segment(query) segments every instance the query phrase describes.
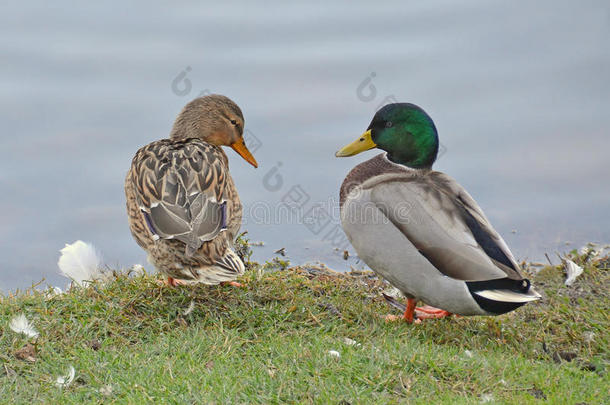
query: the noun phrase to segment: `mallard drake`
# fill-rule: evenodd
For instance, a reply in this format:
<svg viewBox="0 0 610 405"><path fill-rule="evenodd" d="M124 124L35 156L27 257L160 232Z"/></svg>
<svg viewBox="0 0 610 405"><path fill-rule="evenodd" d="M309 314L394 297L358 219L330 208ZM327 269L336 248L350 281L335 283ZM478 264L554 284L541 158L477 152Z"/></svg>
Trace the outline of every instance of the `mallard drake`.
<svg viewBox="0 0 610 405"><path fill-rule="evenodd" d="M522 275L520 268L503 239L494 229L479 206L466 190L446 174L432 170L439 148L438 134L433 121L423 109L411 103L388 104L378 111L364 134L337 152L336 157L351 156L373 148L378 148L386 152L358 165L348 173L340 189L340 210L343 229L358 255L372 270L403 292L408 299L403 319L411 323L415 318L440 318L451 314L468 315L496 315L506 313L541 297ZM419 308L415 306L417 299L429 305Z"/></svg>
<svg viewBox="0 0 610 405"><path fill-rule="evenodd" d="M169 138L150 143L137 151L125 179L125 189L130 230L137 243L148 253L149 261L159 270L168 276L168 284L175 285L180 281L213 284L232 281L244 272L244 264L233 249L233 243L241 225L242 206L229 170L228 159L221 146L229 146L256 168L257 163L245 144L243 136L244 119L240 108L229 98L219 95L210 95L194 99L184 107L175 121Z"/></svg>

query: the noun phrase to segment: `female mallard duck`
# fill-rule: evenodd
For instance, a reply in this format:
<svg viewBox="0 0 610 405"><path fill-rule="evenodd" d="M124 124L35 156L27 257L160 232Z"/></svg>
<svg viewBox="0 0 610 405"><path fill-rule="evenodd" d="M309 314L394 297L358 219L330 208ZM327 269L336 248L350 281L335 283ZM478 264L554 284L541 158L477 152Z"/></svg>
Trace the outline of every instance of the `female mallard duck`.
<svg viewBox="0 0 610 405"><path fill-rule="evenodd" d="M244 264L233 250L233 242L241 225L242 208L236 188L229 172L228 159L220 145L230 146L248 162L257 168L257 163L245 145L243 137L244 119L240 108L228 98L220 95L211 95L193 100L185 106L176 119L169 138L153 142L143 147L136 153L126 177L125 188L130 229L137 243L147 251L150 263L168 276L168 284L175 285L177 280L215 284L232 281L244 272Z"/></svg>
<svg viewBox="0 0 610 405"><path fill-rule="evenodd" d="M431 118L418 106L406 102L387 105L377 112L367 130L362 136L336 153L337 157L351 156L375 147L387 151L355 167L347 176L340 189L341 222L344 230L361 259L379 275L403 292L408 298L403 319L412 323L415 314L418 318L439 318L453 313L463 315L496 315L506 313L541 297L521 274L518 265L503 239L493 228L476 202L457 182L445 174L431 169L437 155L439 143L436 128ZM434 307L415 308L416 298Z"/></svg>

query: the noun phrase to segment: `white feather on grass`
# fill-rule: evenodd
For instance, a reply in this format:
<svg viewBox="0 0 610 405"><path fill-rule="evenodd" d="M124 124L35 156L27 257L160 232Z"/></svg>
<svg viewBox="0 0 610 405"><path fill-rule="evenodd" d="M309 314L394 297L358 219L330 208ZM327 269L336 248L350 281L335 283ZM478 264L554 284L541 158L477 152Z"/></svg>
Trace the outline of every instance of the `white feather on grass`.
<svg viewBox="0 0 610 405"><path fill-rule="evenodd" d="M362 345L355 340L352 339L347 337L344 337L344 344L348 345L349 346L361 347Z"/></svg>
<svg viewBox="0 0 610 405"><path fill-rule="evenodd" d="M587 255L591 249L592 250L589 246L584 246L579 249L578 248L578 253L580 256ZM591 253L594 254L595 254L595 252Z"/></svg>
<svg viewBox="0 0 610 405"><path fill-rule="evenodd" d="M105 276L101 269L101 256L92 244L79 240L71 244L67 244L64 248L60 250L61 255L58 262L61 273L66 277L72 280L77 284L81 286L87 282L104 279Z"/></svg>
<svg viewBox="0 0 610 405"><path fill-rule="evenodd" d="M599 257L603 257L606 251L610 246L608 245L603 246L597 243L590 242L586 245L582 247L577 251L580 256L587 256L584 258L588 260L593 259Z"/></svg>
<svg viewBox="0 0 610 405"><path fill-rule="evenodd" d="M485 393L480 396L480 403L484 403L491 402L495 399L491 393Z"/></svg>
<svg viewBox="0 0 610 405"><path fill-rule="evenodd" d="M568 259L566 259L564 265L567 277L565 281L565 285L568 286L572 285L578 276L580 276L583 272L583 268L579 266L575 263L572 261Z"/></svg>
<svg viewBox="0 0 610 405"><path fill-rule="evenodd" d="M335 350L330 350L327 352L329 356L339 359L341 356L339 352Z"/></svg>
<svg viewBox="0 0 610 405"><path fill-rule="evenodd" d="M57 377L55 385L58 387L67 387L71 384L74 379L75 375L75 370L73 366L70 366L68 373L66 375Z"/></svg>
<svg viewBox="0 0 610 405"><path fill-rule="evenodd" d="M52 299L52 298L63 294L63 290L59 287L55 286L49 286L49 287L45 293L46 300L47 299Z"/></svg>
<svg viewBox="0 0 610 405"><path fill-rule="evenodd" d="M10 329L17 333L21 333L29 337L37 337L39 334L35 328L23 314L21 314L12 318L9 324Z"/></svg>
<svg viewBox="0 0 610 405"><path fill-rule="evenodd" d="M134 264L128 272L128 274L134 277L136 277L146 275L146 272L144 268L141 264Z"/></svg>
<svg viewBox="0 0 610 405"><path fill-rule="evenodd" d="M191 300L189 305L185 311L184 309L183 315L186 316L190 314L194 309L195 308L195 304L194 300Z"/></svg>
<svg viewBox="0 0 610 405"><path fill-rule="evenodd" d="M103 385L99 390L100 394L105 395L103 396L108 396L112 395L113 389L114 388L110 385Z"/></svg>

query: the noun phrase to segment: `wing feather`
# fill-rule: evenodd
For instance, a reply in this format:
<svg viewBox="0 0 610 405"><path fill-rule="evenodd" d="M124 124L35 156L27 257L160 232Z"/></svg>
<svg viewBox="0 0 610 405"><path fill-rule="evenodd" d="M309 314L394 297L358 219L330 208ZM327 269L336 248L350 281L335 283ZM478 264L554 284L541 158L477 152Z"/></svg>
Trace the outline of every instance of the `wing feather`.
<svg viewBox="0 0 610 405"><path fill-rule="evenodd" d="M405 175L395 176L388 180L374 185L371 192L371 199L384 214L440 272L452 278L467 281L480 281L503 278L522 279L515 261L503 240L491 226L482 211L471 197L454 180L441 173L433 172L428 175L420 176Z"/></svg>
<svg viewBox="0 0 610 405"><path fill-rule="evenodd" d="M446 193L450 196L455 196L457 200L456 205L464 208L463 218L475 238L481 247L485 252L494 262L498 266L504 270L509 278L518 280L522 279L519 265L504 240L494 228L480 207L468 192L452 178L445 174L440 172L431 172L431 179L439 185L439 187L447 189Z"/></svg>
<svg viewBox="0 0 610 405"><path fill-rule="evenodd" d="M226 169L226 164L223 153L215 147L197 139L191 139L183 141L173 141L167 139L152 143L139 150L134 158L132 174L137 203L142 211L147 214L153 232L163 239L178 239L187 245L186 252L191 255L206 241L211 240L226 228L225 219L226 213L225 194L226 182L223 174Z"/></svg>

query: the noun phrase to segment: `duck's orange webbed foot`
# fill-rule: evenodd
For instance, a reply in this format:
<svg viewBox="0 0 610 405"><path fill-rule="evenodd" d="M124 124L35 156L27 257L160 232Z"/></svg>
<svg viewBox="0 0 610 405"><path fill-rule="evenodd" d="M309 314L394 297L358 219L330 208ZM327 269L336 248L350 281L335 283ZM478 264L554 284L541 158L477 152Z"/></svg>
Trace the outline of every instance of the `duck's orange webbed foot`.
<svg viewBox="0 0 610 405"><path fill-rule="evenodd" d="M417 319L444 318L453 314L448 311L433 307L426 305L422 307L416 307L415 312Z"/></svg>
<svg viewBox="0 0 610 405"><path fill-rule="evenodd" d="M237 288L243 288L244 286L244 285L238 282L234 281L227 281L219 283L224 286L231 286Z"/></svg>
<svg viewBox="0 0 610 405"><path fill-rule="evenodd" d="M416 307L416 300L408 297L405 310L402 316L390 315L386 315L385 318L386 322L400 321L401 320L410 323L421 323L421 319L442 318L452 315L450 312L437 308L426 305L422 307Z"/></svg>
<svg viewBox="0 0 610 405"><path fill-rule="evenodd" d="M158 285L163 286L174 287L180 285L186 285L186 283L180 280L172 278L173 277L167 277L167 279L162 280L158 280L157 283Z"/></svg>
<svg viewBox="0 0 610 405"><path fill-rule="evenodd" d="M416 299L412 298L408 298L405 310L402 316L390 315L385 315L385 321L388 322L400 321L404 321L408 323L420 323L421 321L415 318Z"/></svg>

